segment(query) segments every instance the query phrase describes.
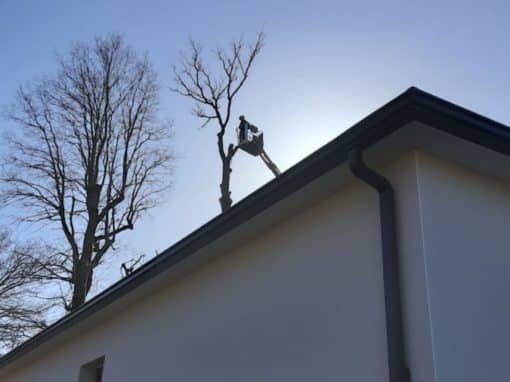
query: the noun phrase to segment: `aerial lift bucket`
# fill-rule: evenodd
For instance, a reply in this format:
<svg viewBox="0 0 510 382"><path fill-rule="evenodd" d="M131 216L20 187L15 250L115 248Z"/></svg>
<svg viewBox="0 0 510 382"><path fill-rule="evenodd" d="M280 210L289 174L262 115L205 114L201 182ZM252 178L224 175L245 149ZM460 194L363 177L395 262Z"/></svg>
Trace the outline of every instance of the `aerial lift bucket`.
<svg viewBox="0 0 510 382"><path fill-rule="evenodd" d="M237 130L238 138L238 147L252 156L259 156L266 165L273 173L276 176L280 175L280 171L276 165L269 157L265 151L264 148L263 132L258 128L247 121L244 116L239 116L240 122Z"/></svg>

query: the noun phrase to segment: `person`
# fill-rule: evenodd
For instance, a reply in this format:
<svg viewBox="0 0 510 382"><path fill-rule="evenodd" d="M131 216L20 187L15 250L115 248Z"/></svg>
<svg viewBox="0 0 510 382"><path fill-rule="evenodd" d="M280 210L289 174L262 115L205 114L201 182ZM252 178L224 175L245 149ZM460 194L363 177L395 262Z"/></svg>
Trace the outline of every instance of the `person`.
<svg viewBox="0 0 510 382"><path fill-rule="evenodd" d="M241 115L238 120L240 120L238 129L239 143L240 147L243 143L247 142L251 142L255 141L257 136L258 136L259 129L255 126L249 123L244 116L245 115ZM249 133L251 132L252 134Z"/></svg>
<svg viewBox="0 0 510 382"><path fill-rule="evenodd" d="M272 171L275 176L280 176L280 171L274 162L268 156L264 149L263 132L246 120L243 114L239 117L240 123L237 130L238 136L238 146L244 151L254 156L259 156L270 170Z"/></svg>

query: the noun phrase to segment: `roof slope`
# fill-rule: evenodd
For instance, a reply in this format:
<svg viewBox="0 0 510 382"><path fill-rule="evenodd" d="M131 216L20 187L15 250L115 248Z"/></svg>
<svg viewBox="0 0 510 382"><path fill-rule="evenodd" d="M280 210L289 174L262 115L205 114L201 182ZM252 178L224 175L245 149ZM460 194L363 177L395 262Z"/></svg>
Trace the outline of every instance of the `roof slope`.
<svg viewBox="0 0 510 382"><path fill-rule="evenodd" d="M461 138L510 156L510 128L502 124L434 96L416 88L412 87L359 122L336 138L295 165L236 204L228 211L214 218L204 225L164 251L129 276L119 281L89 301L77 310L65 316L26 342L0 358L0 368L4 367L61 333L98 312L166 270L176 265L203 247L215 241L241 224L249 220L346 160L347 152L354 147L363 149L373 144L412 121L422 122Z"/></svg>

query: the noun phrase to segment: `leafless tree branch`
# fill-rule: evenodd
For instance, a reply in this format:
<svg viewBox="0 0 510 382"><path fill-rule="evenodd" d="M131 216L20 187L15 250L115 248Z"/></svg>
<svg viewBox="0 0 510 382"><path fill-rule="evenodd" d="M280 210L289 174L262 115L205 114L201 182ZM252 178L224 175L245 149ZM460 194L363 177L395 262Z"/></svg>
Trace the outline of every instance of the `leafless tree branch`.
<svg viewBox="0 0 510 382"><path fill-rule="evenodd" d="M14 245L11 241L10 235L3 229L0 233L0 352L10 349L40 330L46 327L45 313L52 305L46 301L38 298L43 284L41 280L45 272L41 264L46 264L46 259L44 253L38 253L35 247L26 246L22 247Z"/></svg>

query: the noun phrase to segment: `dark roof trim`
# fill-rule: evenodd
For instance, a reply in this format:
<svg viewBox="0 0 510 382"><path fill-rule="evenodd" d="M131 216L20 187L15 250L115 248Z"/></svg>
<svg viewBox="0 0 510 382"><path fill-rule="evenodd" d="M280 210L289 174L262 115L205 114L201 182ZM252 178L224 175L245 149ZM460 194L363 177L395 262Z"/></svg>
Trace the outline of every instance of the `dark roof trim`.
<svg viewBox="0 0 510 382"><path fill-rule="evenodd" d="M216 217L169 248L143 266L131 275L119 281L89 301L76 311L65 316L26 342L0 358L0 368L4 367L66 330L106 307L147 281L161 273L255 216L346 160L348 151L354 147L364 149L411 121L420 121L465 139L510 156L510 129L506 126L451 103L412 87L362 120L339 136L239 202L226 212Z"/></svg>

